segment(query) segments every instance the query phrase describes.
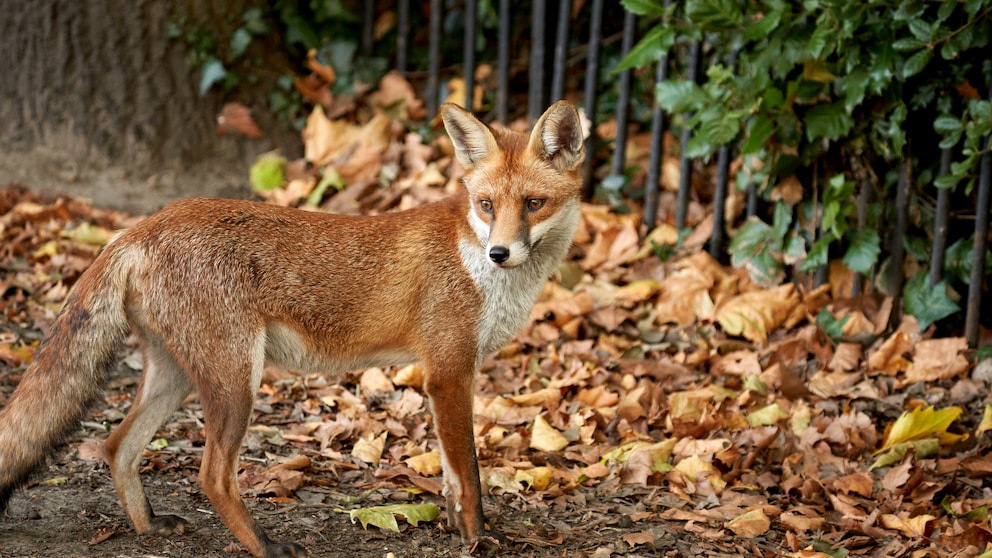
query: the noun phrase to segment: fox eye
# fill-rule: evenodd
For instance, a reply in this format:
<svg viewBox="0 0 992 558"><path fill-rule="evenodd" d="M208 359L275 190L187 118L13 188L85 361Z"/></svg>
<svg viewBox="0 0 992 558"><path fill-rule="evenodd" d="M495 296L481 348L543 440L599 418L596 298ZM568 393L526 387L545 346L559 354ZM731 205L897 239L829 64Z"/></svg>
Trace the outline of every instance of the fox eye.
<svg viewBox="0 0 992 558"><path fill-rule="evenodd" d="M493 205L491 200L487 199L483 199L479 201L479 206L482 211L486 213L492 213L493 209Z"/></svg>
<svg viewBox="0 0 992 558"><path fill-rule="evenodd" d="M527 200L527 206L528 210L532 211L536 211L544 207L546 200L538 198L531 198Z"/></svg>

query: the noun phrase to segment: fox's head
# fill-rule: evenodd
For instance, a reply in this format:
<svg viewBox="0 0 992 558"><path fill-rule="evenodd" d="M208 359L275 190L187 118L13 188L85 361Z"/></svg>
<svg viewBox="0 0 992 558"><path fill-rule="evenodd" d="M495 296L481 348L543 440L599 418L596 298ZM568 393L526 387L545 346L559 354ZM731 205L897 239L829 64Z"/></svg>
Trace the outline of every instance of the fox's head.
<svg viewBox="0 0 992 558"><path fill-rule="evenodd" d="M502 267L514 267L524 263L547 236L567 234L569 243L578 219L580 194L582 181L580 167L584 157L583 136L577 111L569 102L561 101L552 106L540 117L530 135L509 131L494 131L461 107L450 103L441 106L441 115L454 147L456 157L466 171L463 181L470 198L469 222L485 248L486 255L493 264Z"/></svg>

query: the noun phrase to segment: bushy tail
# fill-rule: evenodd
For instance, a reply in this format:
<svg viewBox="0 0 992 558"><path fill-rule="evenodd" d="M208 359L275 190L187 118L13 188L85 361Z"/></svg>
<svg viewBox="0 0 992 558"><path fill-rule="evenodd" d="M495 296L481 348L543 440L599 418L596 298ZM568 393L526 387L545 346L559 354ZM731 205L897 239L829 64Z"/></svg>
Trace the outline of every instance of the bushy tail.
<svg viewBox="0 0 992 558"><path fill-rule="evenodd" d="M110 372L116 352L130 331L124 305L125 290L130 272L130 259L121 255L127 252L112 244L81 277L6 406L0 412L0 513L4 510L11 495L64 439L78 428L79 420L100 391Z"/></svg>

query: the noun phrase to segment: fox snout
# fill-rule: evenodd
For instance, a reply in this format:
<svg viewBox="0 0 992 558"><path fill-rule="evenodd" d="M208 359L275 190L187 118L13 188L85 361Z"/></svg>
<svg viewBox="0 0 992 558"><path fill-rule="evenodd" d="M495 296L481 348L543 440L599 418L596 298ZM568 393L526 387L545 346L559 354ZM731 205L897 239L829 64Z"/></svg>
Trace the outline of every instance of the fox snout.
<svg viewBox="0 0 992 558"><path fill-rule="evenodd" d="M510 255L510 251L507 247L503 246L492 246L489 251L489 256L490 260L498 265L500 265L507 261Z"/></svg>

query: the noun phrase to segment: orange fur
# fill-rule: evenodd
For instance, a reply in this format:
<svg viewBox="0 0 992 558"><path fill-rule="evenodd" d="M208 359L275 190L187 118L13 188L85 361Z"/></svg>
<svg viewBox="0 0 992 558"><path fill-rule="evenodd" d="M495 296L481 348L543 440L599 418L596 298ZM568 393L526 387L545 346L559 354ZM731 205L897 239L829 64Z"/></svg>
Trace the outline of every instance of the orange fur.
<svg viewBox="0 0 992 558"><path fill-rule="evenodd" d="M529 136L493 131L463 110L447 104L441 112L460 161L467 169L464 194L411 210L374 217L333 216L249 202L202 199L178 201L120 235L84 274L6 407L0 413L0 505L74 426L105 379L115 351L131 329L142 339L146 368L131 411L106 441L107 456L116 489L136 532L174 533L188 528L183 518L154 515L137 474L145 445L189 393L196 391L202 402L206 442L199 477L200 484L223 521L254 556L299 556L305 553L297 544L270 542L240 500L236 475L238 456L265 360L304 370L339 371L421 360L426 368L424 389L430 398L441 449L449 519L467 542L496 536L486 530L472 428L473 378L485 355L507 342L524 322L545 280L565 255L577 222L582 144L577 114L569 104L551 106Z"/></svg>

